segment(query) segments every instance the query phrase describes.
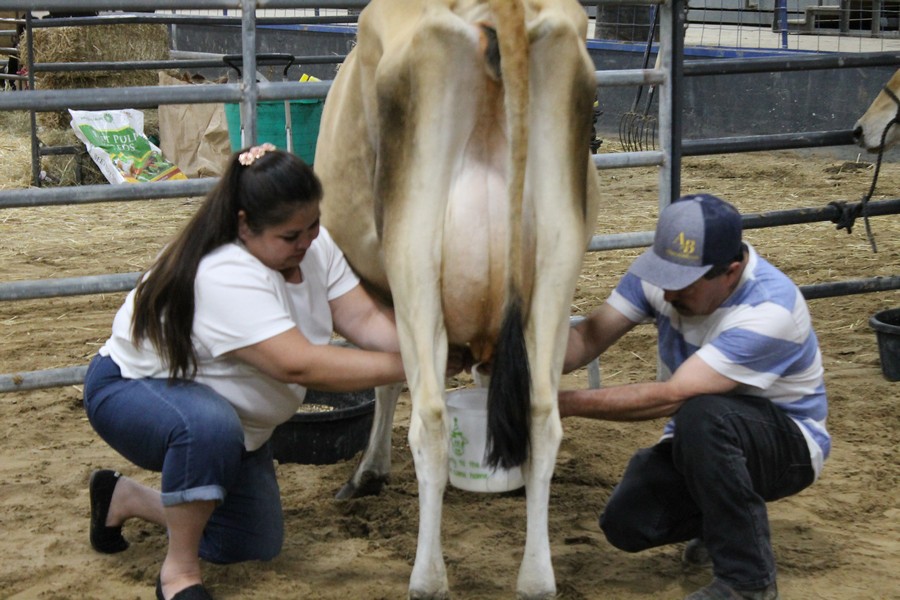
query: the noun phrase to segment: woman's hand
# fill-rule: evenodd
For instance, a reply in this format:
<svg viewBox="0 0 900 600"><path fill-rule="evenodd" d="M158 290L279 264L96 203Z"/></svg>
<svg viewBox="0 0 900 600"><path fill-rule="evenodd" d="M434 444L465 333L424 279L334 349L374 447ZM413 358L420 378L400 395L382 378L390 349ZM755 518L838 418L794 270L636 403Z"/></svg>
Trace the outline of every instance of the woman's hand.
<svg viewBox="0 0 900 600"><path fill-rule="evenodd" d="M229 354L251 365L273 378L286 383L294 383L324 391L340 392L361 390L370 387L402 382L406 379L400 353L371 351L328 344L315 345L309 342L298 328L294 327L282 333L252 345L234 350Z"/></svg>

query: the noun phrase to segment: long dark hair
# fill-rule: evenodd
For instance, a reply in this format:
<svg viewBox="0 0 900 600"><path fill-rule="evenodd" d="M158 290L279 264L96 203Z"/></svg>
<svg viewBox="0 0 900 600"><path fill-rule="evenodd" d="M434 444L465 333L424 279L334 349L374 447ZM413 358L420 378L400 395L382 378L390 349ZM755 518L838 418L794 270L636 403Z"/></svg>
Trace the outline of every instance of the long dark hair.
<svg viewBox="0 0 900 600"><path fill-rule="evenodd" d="M192 378L196 374L197 360L191 337L195 309L194 282L202 258L217 248L238 238L238 212L244 210L248 228L255 233L286 221L300 205L321 200L322 194L321 183L310 167L295 155L273 149L250 159L251 164L245 166L240 160L249 156L246 149L232 155L222 178L206 198L193 217L170 244L166 246L135 290L132 336L135 345L148 338L159 355L168 363L170 378Z"/></svg>

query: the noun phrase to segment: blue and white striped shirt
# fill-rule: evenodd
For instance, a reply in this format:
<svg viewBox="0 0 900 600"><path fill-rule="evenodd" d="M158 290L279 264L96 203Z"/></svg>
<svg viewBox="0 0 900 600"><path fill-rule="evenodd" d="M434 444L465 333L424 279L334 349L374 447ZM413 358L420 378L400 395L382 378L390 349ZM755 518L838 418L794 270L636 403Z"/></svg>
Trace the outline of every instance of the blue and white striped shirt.
<svg viewBox="0 0 900 600"><path fill-rule="evenodd" d="M666 379L688 358L695 353L717 372L739 383L733 393L767 398L788 414L798 425L806 438L817 478L830 450L831 440L826 428L827 407L821 355L806 303L798 287L786 276L748 246L749 260L738 286L728 299L709 316L681 316L663 297L665 291L628 273L619 283L607 302L633 322L655 321L658 331L658 346L662 379ZM664 438L674 434L674 424L669 420L664 431Z"/></svg>

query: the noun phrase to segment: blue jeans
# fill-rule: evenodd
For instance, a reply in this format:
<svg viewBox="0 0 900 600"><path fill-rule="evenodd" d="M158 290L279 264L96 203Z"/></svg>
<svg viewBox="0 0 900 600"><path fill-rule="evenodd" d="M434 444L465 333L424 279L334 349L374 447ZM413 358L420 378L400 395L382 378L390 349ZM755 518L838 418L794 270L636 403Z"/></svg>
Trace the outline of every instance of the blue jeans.
<svg viewBox="0 0 900 600"><path fill-rule="evenodd" d="M600 525L610 543L621 549L632 552L702 537L710 553L715 576L738 589L758 589L775 582L776 570L765 503L794 494L813 483L814 473L806 441L797 425L769 400L744 396L700 396L688 400L675 415L675 436L650 448L639 450L632 458L600 517Z"/></svg>
<svg viewBox="0 0 900 600"><path fill-rule="evenodd" d="M283 516L270 443L253 452L245 452L241 423L232 405L210 387L190 380L124 379L119 368L111 358L98 355L92 360L85 379L84 404L90 424L110 446L139 467L161 473L161 498L164 506L196 501L214 501L218 504L205 528L199 555L210 562L224 564L249 560L270 560L280 552L283 541Z"/></svg>

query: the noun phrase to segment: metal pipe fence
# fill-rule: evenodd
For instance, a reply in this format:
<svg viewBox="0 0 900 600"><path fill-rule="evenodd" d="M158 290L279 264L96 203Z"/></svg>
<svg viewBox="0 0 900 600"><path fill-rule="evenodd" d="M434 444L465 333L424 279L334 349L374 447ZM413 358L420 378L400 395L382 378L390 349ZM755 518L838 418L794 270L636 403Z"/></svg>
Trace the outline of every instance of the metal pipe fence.
<svg viewBox="0 0 900 600"><path fill-rule="evenodd" d="M53 297L129 291L136 283L141 273L136 272L123 274L84 276L80 277L0 283L0 301L28 300ZM820 222L842 223L846 214L861 214L859 203L842 206L833 203L826 206L742 215L744 230ZM645 231L593 236L587 248L588 252L606 251L650 246L654 231ZM900 199L869 202L865 212L870 216L882 216L900 213ZM814 291L818 283L807 287ZM864 281L879 280L884 278L872 278ZM824 284L826 288L832 288L832 284ZM878 288L870 291L882 291Z"/></svg>
<svg viewBox="0 0 900 600"><path fill-rule="evenodd" d="M217 59L201 59L165 60L158 61L108 62L99 61L93 62L65 63L38 63L33 66L36 73L47 72L86 72L99 71L103 72L124 71L176 69L183 70L209 68L220 68L224 66L222 57L226 55L219 55ZM344 61L346 55L312 56L297 55L292 57L295 63L310 64L338 64Z"/></svg>
<svg viewBox="0 0 900 600"><path fill-rule="evenodd" d="M106 15L94 17L72 17L48 18L40 20L40 27L45 28L118 24L142 24L207 25L240 26L242 22L242 17L235 16L189 15L182 14L148 13L140 14ZM351 13L338 15L321 15L317 16L301 15L286 17L257 17L257 24L261 26L273 25L314 24L335 24L356 23L358 15Z"/></svg>
<svg viewBox="0 0 900 600"><path fill-rule="evenodd" d="M900 64L900 53L874 53L844 57L799 57L790 61L766 62L736 60L683 62L681 50L684 25L681 0L661 4L661 50L664 56L660 68L597 72L598 86L659 85L661 150L594 155L597 168L622 168L660 165L659 188L660 208L680 195L680 156L852 144L852 132L802 132L781 136L758 136L683 141L680 126L680 85L685 76ZM0 110L50 111L71 108L94 109L222 102L240 102L247 144L256 143L255 121L257 101L324 98L332 82L304 83L256 82L256 27L264 21L255 17L256 8L363 8L367 1L278 0L82 0L78 10L240 9L245 82L207 86L130 87L98 90L31 90L0 94ZM126 185L0 191L0 209L6 208L203 196L214 186L215 178L197 180ZM133 287L140 273L125 273L50 280L0 283L0 301L125 291ZM82 381L85 366L0 375L0 392L68 385ZM805 286L801 288L807 297L815 298L900 288L900 276ZM837 219L840 208L830 206L743 217L748 228ZM653 232L634 232L593 237L588 252L647 246L652 242ZM17 1L0 0L0 7L33 10L70 10L71 0ZM868 203L868 215L900 213L900 200ZM136 69L203 62L177 61L145 62L135 61L108 68ZM54 63L37 66L34 70L107 68L107 63L89 63L71 67ZM643 4L660 4L657 0L646 0Z"/></svg>

